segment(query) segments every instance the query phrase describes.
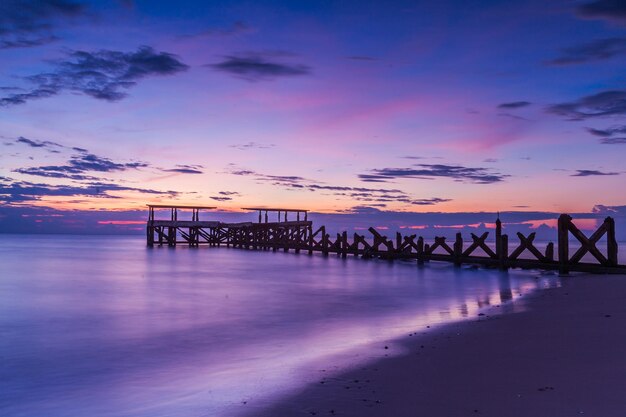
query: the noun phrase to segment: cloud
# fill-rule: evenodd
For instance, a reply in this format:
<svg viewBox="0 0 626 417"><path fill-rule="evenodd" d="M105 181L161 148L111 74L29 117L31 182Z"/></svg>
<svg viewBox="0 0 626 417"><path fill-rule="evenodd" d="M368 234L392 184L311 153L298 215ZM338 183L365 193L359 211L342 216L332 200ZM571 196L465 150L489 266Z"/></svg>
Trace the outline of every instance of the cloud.
<svg viewBox="0 0 626 417"><path fill-rule="evenodd" d="M607 38L596 40L577 46L566 48L562 50L561 56L546 62L548 65L566 65L579 64L597 61L606 60L616 56L626 54L626 38Z"/></svg>
<svg viewBox="0 0 626 417"><path fill-rule="evenodd" d="M32 89L24 93L14 93L0 99L0 106L23 104L33 99L49 97L65 91L79 92L97 99L111 102L121 100L127 96L126 91L136 85L138 80L152 76L170 75L187 70L188 66L183 63L174 55L167 53L154 51L151 47L143 46L136 51L128 53L106 50L102 50L94 52L76 51L69 52L66 60L55 62L51 71L25 77L28 82L34 85Z"/></svg>
<svg viewBox="0 0 626 417"><path fill-rule="evenodd" d="M81 181L88 180L94 181L95 180L102 180L99 178L87 175L80 173L75 173L67 172L66 167L60 167L48 166L46 167L37 167L19 168L12 171L18 173L27 175L44 177L53 178L64 178Z"/></svg>
<svg viewBox="0 0 626 417"><path fill-rule="evenodd" d="M416 164L415 166L420 168L391 168L375 169L371 170L369 174L362 174L358 176L362 181L371 182L387 182L392 180L405 178L418 179L451 178L456 181L480 184L489 184L503 181L508 175L492 172L485 168L473 168L454 165L430 164Z"/></svg>
<svg viewBox="0 0 626 417"><path fill-rule="evenodd" d="M620 173L616 172L605 172L594 170L577 170L577 172L576 173L571 175L572 176L578 177L595 176L609 176L620 175Z"/></svg>
<svg viewBox="0 0 626 417"><path fill-rule="evenodd" d="M236 169L229 172L231 175L244 176L253 176L256 180L272 182L276 185L284 185L297 186L302 184L300 183L313 183L314 181L298 176L291 176L271 175L258 173L254 171L250 170L240 169Z"/></svg>
<svg viewBox="0 0 626 417"><path fill-rule="evenodd" d="M626 144L626 137L614 137L610 138L604 138L600 140L601 144L612 145L617 145Z"/></svg>
<svg viewBox="0 0 626 417"><path fill-rule="evenodd" d="M601 138L600 141L601 144L612 145L626 144L626 137L615 137L613 135L626 134L626 126L615 126L605 129L587 128L587 131L593 135Z"/></svg>
<svg viewBox="0 0 626 417"><path fill-rule="evenodd" d="M150 189L123 186L115 184L99 182L95 182L84 185L77 186L59 185L57 186L53 185L20 181L15 181L4 184L0 184L0 201L8 203L18 203L28 201L39 200L43 197L63 197L80 196L110 198L119 198L108 193L116 191L132 191L146 194L175 196L179 194L174 191L161 191Z"/></svg>
<svg viewBox="0 0 626 417"><path fill-rule="evenodd" d="M233 199L232 197L222 196L210 196L211 199L218 201L229 201Z"/></svg>
<svg viewBox="0 0 626 417"><path fill-rule="evenodd" d="M626 3L622 0L598 0L580 5L576 10L579 15L586 18L603 19L621 22L626 22Z"/></svg>
<svg viewBox="0 0 626 417"><path fill-rule="evenodd" d="M65 0L1 0L0 5L0 49L28 47L33 47L49 43L58 39L53 33L53 29L61 23L86 15L86 7L78 2Z"/></svg>
<svg viewBox="0 0 626 417"><path fill-rule="evenodd" d="M201 165L186 165L182 164L184 165L176 165L176 168L168 169L162 169L162 171L167 172L172 172L186 174L201 174L205 173L202 170L203 166Z"/></svg>
<svg viewBox="0 0 626 417"><path fill-rule="evenodd" d="M336 196L364 202L386 203L391 202L413 204L414 199L405 192L399 189L357 187L325 184L299 176L287 176L263 174L250 170L237 169L228 172L233 175L253 177L256 181L268 182L275 186L278 186L290 190L299 190L325 193Z"/></svg>
<svg viewBox="0 0 626 417"><path fill-rule="evenodd" d="M354 55L352 56L347 56L346 59L358 61L378 61L378 58L373 57L369 56L361 55Z"/></svg>
<svg viewBox="0 0 626 417"><path fill-rule="evenodd" d="M31 147L36 148L43 148L47 150L52 153L57 153L61 152L56 148L63 148L63 146L57 143L50 141L42 141L25 138L20 136L16 141L16 142L25 144Z"/></svg>
<svg viewBox="0 0 626 417"><path fill-rule="evenodd" d="M570 120L582 120L596 117L611 116L626 115L626 90L610 90L583 97L575 101L558 104L548 107L547 112L568 118Z"/></svg>
<svg viewBox="0 0 626 417"><path fill-rule="evenodd" d="M5 49L25 48L30 47L34 47L44 45L55 41L59 39L58 37L54 36L43 36L36 38L27 38L21 37L13 39L0 39L0 50Z"/></svg>
<svg viewBox="0 0 626 417"><path fill-rule="evenodd" d="M614 127L603 129L587 128L587 131L593 135L601 137L608 137L612 136L616 134L626 134L626 126L614 126Z"/></svg>
<svg viewBox="0 0 626 417"><path fill-rule="evenodd" d="M87 172L112 172L143 168L150 166L143 162L131 162L121 163L115 162L108 158L102 157L89 153L81 148L77 148L81 150L78 155L72 155L66 165L54 165L34 167L28 167L15 169L14 172L28 175L52 178L65 178L75 180L95 180L99 178L84 174ZM47 143L54 144L53 142L43 141L45 142L34 141L26 139L26 142L17 140L36 147L39 145ZM55 144L57 146L62 147L62 145Z"/></svg>
<svg viewBox="0 0 626 417"><path fill-rule="evenodd" d="M527 101L516 101L514 102L501 103L496 107L503 109L514 109L529 106L531 103Z"/></svg>
<svg viewBox="0 0 626 417"><path fill-rule="evenodd" d="M249 33L253 31L253 28L246 23L242 21L235 21L231 26L219 28L209 28L205 30L195 33L186 35L179 36L180 39L185 39L205 37L222 37L238 35Z"/></svg>
<svg viewBox="0 0 626 417"><path fill-rule="evenodd" d="M255 142L250 142L246 143L229 145L229 147L234 148L239 150L260 149L268 149L276 146L274 145L276 144L263 144Z"/></svg>
<svg viewBox="0 0 626 417"><path fill-rule="evenodd" d="M279 77L283 77L307 75L311 72L310 67L300 64L281 63L271 59L276 59L276 54L260 53L250 53L243 55L237 55L225 56L223 61L215 64L211 64L207 65L215 70L227 73L236 77L251 81L270 80ZM280 55L285 56L285 54Z"/></svg>
<svg viewBox="0 0 626 417"><path fill-rule="evenodd" d="M433 205L446 202L452 201L451 199L435 198L431 198L427 199L421 199L413 200L410 204L417 205Z"/></svg>

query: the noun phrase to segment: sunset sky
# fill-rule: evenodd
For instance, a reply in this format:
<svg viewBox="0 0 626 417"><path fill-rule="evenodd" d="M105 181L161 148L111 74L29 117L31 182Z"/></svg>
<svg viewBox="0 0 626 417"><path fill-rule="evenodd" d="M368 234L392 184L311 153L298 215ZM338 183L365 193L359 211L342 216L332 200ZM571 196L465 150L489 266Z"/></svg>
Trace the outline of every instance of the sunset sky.
<svg viewBox="0 0 626 417"><path fill-rule="evenodd" d="M323 212L349 211L357 206L399 212L543 211L550 212L590 212L594 206L626 206L626 3L622 0L574 1L282 1L136 1L2 0L0 12L0 205L17 210L43 206L61 210L138 209L150 202L208 204L231 210L250 205L301 207Z"/></svg>

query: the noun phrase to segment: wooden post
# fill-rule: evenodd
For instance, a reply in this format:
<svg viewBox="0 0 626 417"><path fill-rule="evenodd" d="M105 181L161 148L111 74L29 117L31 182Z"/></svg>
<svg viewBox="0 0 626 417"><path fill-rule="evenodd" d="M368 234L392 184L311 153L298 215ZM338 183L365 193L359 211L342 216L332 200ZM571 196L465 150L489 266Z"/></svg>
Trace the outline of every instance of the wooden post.
<svg viewBox="0 0 626 417"><path fill-rule="evenodd" d="M546 245L545 256L547 261L552 262L554 261L554 244L553 242L549 242L547 246Z"/></svg>
<svg viewBox="0 0 626 417"><path fill-rule="evenodd" d="M569 272L568 264L569 264L569 234L568 230L569 228L569 224L571 221L571 217L565 214L561 214L558 219L558 247L559 273L566 276Z"/></svg>
<svg viewBox="0 0 626 417"><path fill-rule="evenodd" d="M312 225L308 225L307 227L308 233L308 254L311 255L313 254L313 238Z"/></svg>
<svg viewBox="0 0 626 417"><path fill-rule="evenodd" d="M456 234L456 237L453 248L454 254L454 265L456 266L460 266L461 264L461 259L463 251L463 240L462 235L460 232Z"/></svg>
<svg viewBox="0 0 626 417"><path fill-rule="evenodd" d="M417 246L417 264L419 265L423 265L424 263L424 240L422 236L418 237Z"/></svg>
<svg viewBox="0 0 626 417"><path fill-rule="evenodd" d="M146 229L147 233L147 246L152 247L153 247L154 241L154 227L149 224Z"/></svg>
<svg viewBox="0 0 626 417"><path fill-rule="evenodd" d="M613 218L607 217L604 221L606 226L607 234L607 254L608 264L611 266L616 266L618 263L618 245L616 240L615 231L615 223Z"/></svg>
<svg viewBox="0 0 626 417"><path fill-rule="evenodd" d="M504 270L508 269L507 262L509 253L508 242L508 234L504 234L500 236L500 240L501 246L500 244L499 261L500 267L503 271Z"/></svg>
<svg viewBox="0 0 626 417"><path fill-rule="evenodd" d="M496 230L495 235L496 243L495 241L496 254L499 260L500 259L502 242L501 243L502 237L502 224L499 217L499 212L498 215L496 222Z"/></svg>
<svg viewBox="0 0 626 417"><path fill-rule="evenodd" d="M402 245L402 236L400 232L396 232L396 251L399 255L400 251L400 249Z"/></svg>
<svg viewBox="0 0 626 417"><path fill-rule="evenodd" d="M342 246L341 244L342 252L342 258L346 258L347 256L348 242L347 231L344 231L342 234Z"/></svg>
<svg viewBox="0 0 626 417"><path fill-rule="evenodd" d="M322 240L321 239L322 252L324 256L328 256L328 236L326 233L325 226L321 226L321 230Z"/></svg>

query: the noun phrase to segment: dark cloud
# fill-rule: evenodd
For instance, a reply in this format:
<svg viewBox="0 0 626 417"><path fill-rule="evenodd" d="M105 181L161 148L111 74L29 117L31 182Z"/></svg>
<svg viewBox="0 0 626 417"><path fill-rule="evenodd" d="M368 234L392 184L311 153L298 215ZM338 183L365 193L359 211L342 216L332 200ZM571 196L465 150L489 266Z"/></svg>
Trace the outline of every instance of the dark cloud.
<svg viewBox="0 0 626 417"><path fill-rule="evenodd" d="M405 192L399 189L357 187L336 185L330 185L321 183L298 176L283 176L262 174L249 170L236 170L229 172L234 175L255 177L254 178L259 181L269 182L273 185L291 189L303 190L324 193L366 203L371 206L379 206L383 207L388 203L403 203L413 205L433 205L445 202L452 201L449 199L437 198L419 199L415 199ZM212 198L219 201L226 201L220 196L216 196L220 198ZM231 194L222 194L227 197Z"/></svg>
<svg viewBox="0 0 626 417"><path fill-rule="evenodd" d="M272 182L276 185L298 185L302 183L310 183L314 181L298 176L290 176L270 175L258 173L254 171L248 170L233 170L228 173L233 175L242 176L252 176L256 179L260 181L265 181Z"/></svg>
<svg viewBox="0 0 626 417"><path fill-rule="evenodd" d="M369 174L362 174L358 176L362 181L371 182L387 182L392 180L405 178L418 179L451 178L457 181L481 184L489 184L502 181L509 176L495 172L491 172L486 168L473 168L454 165L430 164L416 164L415 166L420 168L391 168L375 169L371 170Z"/></svg>
<svg viewBox="0 0 626 417"><path fill-rule="evenodd" d="M143 162L133 162L121 163L115 162L108 158L102 157L89 153L81 148L77 149L81 149L81 153L77 155L72 155L66 165L55 165L19 168L13 171L23 174L52 178L65 178L75 180L96 180L97 178L86 174L86 172L112 172L143 168L148 167L148 164ZM36 146L47 142L29 141L34 143L34 145L29 144L29 146ZM58 147L63 145L56 144Z"/></svg>
<svg viewBox="0 0 626 417"><path fill-rule="evenodd" d="M498 113L498 116L512 118L510 119L519 120L528 121L531 119L526 118L516 115L508 113Z"/></svg>
<svg viewBox="0 0 626 417"><path fill-rule="evenodd" d="M626 38L607 38L596 40L580 45L563 49L561 54L562 55L552 60L546 62L550 65L566 65L579 64L609 59L616 56L626 54Z"/></svg>
<svg viewBox="0 0 626 417"><path fill-rule="evenodd" d="M240 194L239 192L231 191L221 191L217 193L223 196L239 196Z"/></svg>
<svg viewBox="0 0 626 417"><path fill-rule="evenodd" d="M246 23L242 21L235 21L231 26L219 28L212 27L202 31L196 33L185 35L180 36L181 39L185 39L205 37L221 37L239 35L252 32L253 28Z"/></svg>
<svg viewBox="0 0 626 417"><path fill-rule="evenodd" d="M626 126L614 126L614 127L603 129L587 128L587 131L592 134L596 136L603 137L609 137L618 134L626 134Z"/></svg>
<svg viewBox="0 0 626 417"><path fill-rule="evenodd" d="M257 181L270 183L275 186L281 187L290 190L299 190L324 193L332 195L370 203L377 203L398 202L412 204L414 200L406 193L399 189L374 188L333 185L326 184L298 176L284 176L263 174L248 170L234 170L230 172L233 175L253 177Z"/></svg>
<svg viewBox="0 0 626 417"><path fill-rule="evenodd" d="M76 155L71 157L68 168L79 170L80 172L87 171L110 172L147 167L148 163L140 162L117 163L107 158L96 156L96 155L87 153L87 154Z"/></svg>
<svg viewBox="0 0 626 417"><path fill-rule="evenodd" d="M170 172L186 174L201 174L205 173L202 170L203 166L199 165L176 165L176 168L168 169L163 169L162 171L166 172Z"/></svg>
<svg viewBox="0 0 626 417"><path fill-rule="evenodd" d="M42 141L30 139L23 137L19 137L16 142L25 144L31 147L36 148L43 148L53 153L59 153L58 148L63 148L63 146L57 143L50 141Z"/></svg>
<svg viewBox="0 0 626 417"><path fill-rule="evenodd" d="M86 7L78 2L65 0L1 0L0 5L0 49L32 47L49 43L58 39L53 33L54 28L60 24L71 20L86 14Z"/></svg>
<svg viewBox="0 0 626 417"><path fill-rule="evenodd" d="M79 16L85 12L85 6L75 1L61 0L3 0L0 4L0 34L16 32L31 32L50 28L53 24L53 20Z"/></svg>
<svg viewBox="0 0 626 417"><path fill-rule="evenodd" d="M218 201L229 201L233 199L232 197L222 196L210 196L211 199Z"/></svg>
<svg viewBox="0 0 626 417"><path fill-rule="evenodd" d="M594 170L577 170L577 172L576 173L571 175L572 176L578 177L595 176L609 176L620 175L619 173L615 172L605 172Z"/></svg>
<svg viewBox="0 0 626 417"><path fill-rule="evenodd" d="M416 205L433 205L446 202L452 201L451 199L435 198L431 198L427 199L419 199L411 201L411 204Z"/></svg>
<svg viewBox="0 0 626 417"><path fill-rule="evenodd" d="M107 183L97 182L76 186L61 185L57 186L46 184L19 181L2 184L0 184L0 200L9 203L16 203L28 201L39 200L43 197L63 197L80 196L110 198L119 198L108 193L116 191L132 191L146 194L175 196L179 193L172 191L161 191L150 189L130 187Z"/></svg>
<svg viewBox="0 0 626 417"><path fill-rule="evenodd" d="M604 138L600 140L601 144L612 145L617 145L626 144L626 137L613 137L609 138Z"/></svg>
<svg viewBox="0 0 626 417"><path fill-rule="evenodd" d="M26 48L30 47L34 47L44 45L55 41L59 39L58 37L54 36L42 36L44 37L30 38L20 37L12 39L0 39L0 50L5 49Z"/></svg>
<svg viewBox="0 0 626 417"><path fill-rule="evenodd" d="M276 144L265 144L254 142L248 142L246 143L229 145L229 147L234 148L241 150L258 149L268 149L276 146L274 145Z"/></svg>
<svg viewBox="0 0 626 417"><path fill-rule="evenodd" d="M583 97L575 101L563 103L551 106L547 110L548 112L568 118L570 120L582 120L596 117L611 116L626 115L626 90L610 90Z"/></svg>
<svg viewBox="0 0 626 417"><path fill-rule="evenodd" d="M48 166L46 167L40 167L18 168L13 171L21 174L44 177L53 178L64 178L81 181L87 180L92 181L99 181L102 179L95 177L79 173L73 173L67 172L67 167L62 167Z"/></svg>
<svg viewBox="0 0 626 417"><path fill-rule="evenodd" d="M227 73L234 76L250 81L270 80L279 77L297 76L310 74L311 70L309 66L298 64L293 64L276 61L276 54L258 53L250 53L250 54L234 56L225 56L223 61L215 64L207 65L215 70ZM280 55L285 57L285 54Z"/></svg>
<svg viewBox="0 0 626 417"><path fill-rule="evenodd" d="M186 70L188 66L179 61L177 57L168 53L154 51L151 47L143 46L135 52L128 53L106 50L102 50L94 52L76 51L70 52L67 60L57 61L51 71L30 76L25 79L34 85L33 89L25 93L17 93L9 95L0 99L0 106L5 106L21 104L33 99L48 97L67 91L79 92L97 99L109 101L115 101L120 100L127 96L126 90L136 85L138 80L151 76L170 75Z"/></svg>
<svg viewBox="0 0 626 417"><path fill-rule="evenodd" d="M580 5L576 10L581 17L604 19L616 21L626 22L626 3L622 0L597 0Z"/></svg>
<svg viewBox="0 0 626 417"><path fill-rule="evenodd" d="M497 106L498 108L507 109L514 109L529 106L531 103L527 101L514 101L516 102L512 102L502 103Z"/></svg>
<svg viewBox="0 0 626 417"><path fill-rule="evenodd" d="M370 57L372 56L359 55L356 55L352 56L347 56L346 58L350 60L361 61L378 61L378 58Z"/></svg>

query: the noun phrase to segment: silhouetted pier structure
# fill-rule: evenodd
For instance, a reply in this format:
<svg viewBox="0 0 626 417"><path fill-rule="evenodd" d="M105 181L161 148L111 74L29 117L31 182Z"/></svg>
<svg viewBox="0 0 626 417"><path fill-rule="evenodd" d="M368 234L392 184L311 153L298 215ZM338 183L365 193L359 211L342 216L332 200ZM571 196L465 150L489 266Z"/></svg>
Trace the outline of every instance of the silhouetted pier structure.
<svg viewBox="0 0 626 417"><path fill-rule="evenodd" d="M563 213L558 219L558 238L556 252L554 243L550 241L542 252L535 245L535 232L528 234L516 233L517 242L510 244L508 235L502 233L502 224L499 217L496 221L495 241L488 245L487 240L490 232L484 232L479 236L470 232L471 241L465 241L461 233L457 233L454 241L449 243L446 237L436 237L429 243L421 236L396 234L395 241L383 235L373 228L369 227L370 237L354 233L350 240L347 231L331 237L323 225L313 232L312 222L308 220L308 211L303 209L251 207L244 210L258 211L258 222L227 223L200 219L200 210L212 210L216 207L198 206L149 205L149 218L147 224L147 246L184 244L193 247L201 245L220 246L259 250L307 251L309 255L317 251L325 255L334 254L345 258L349 255L365 258L400 259L416 260L418 265L431 261L451 262L456 265L469 264L505 269L512 268L556 270L564 274L573 271L604 273L626 273L626 265L618 265L618 246L615 236L614 218L607 217L596 231L587 237L574 223L569 215ZM169 220L155 220L155 209L167 209L171 214ZM191 210L192 220L178 220L178 210ZM570 252L570 237L574 237L578 245L574 252ZM597 246L604 236L605 252ZM592 258L592 262L582 262L587 253Z"/></svg>

